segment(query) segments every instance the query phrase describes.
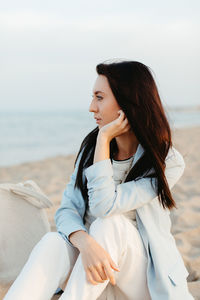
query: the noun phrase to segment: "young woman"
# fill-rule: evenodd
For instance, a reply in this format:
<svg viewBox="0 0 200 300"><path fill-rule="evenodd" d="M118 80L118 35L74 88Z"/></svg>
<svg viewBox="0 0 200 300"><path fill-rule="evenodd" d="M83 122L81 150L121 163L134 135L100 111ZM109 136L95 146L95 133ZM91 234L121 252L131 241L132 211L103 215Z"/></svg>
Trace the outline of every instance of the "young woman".
<svg viewBox="0 0 200 300"><path fill-rule="evenodd" d="M59 286L64 291L59 299L64 300L112 299L145 300L163 300L194 299L188 291L187 282L188 272L171 233L170 210L177 207L170 190L180 178L184 171L185 165L182 155L173 147L170 127L163 108L155 82L149 68L140 62L132 61L120 61L116 62L99 64L96 68L98 75L93 88L93 96L89 110L97 121L98 126L84 138L75 162L75 169L64 191L61 204L55 215L57 232L47 233L34 248L26 264L4 299L9 300L49 300Z"/></svg>

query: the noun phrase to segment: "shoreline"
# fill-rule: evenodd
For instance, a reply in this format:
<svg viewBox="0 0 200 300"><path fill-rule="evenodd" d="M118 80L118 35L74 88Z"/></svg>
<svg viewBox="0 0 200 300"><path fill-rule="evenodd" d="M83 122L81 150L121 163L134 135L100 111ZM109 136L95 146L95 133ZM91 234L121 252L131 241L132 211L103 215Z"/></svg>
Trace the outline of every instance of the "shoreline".
<svg viewBox="0 0 200 300"><path fill-rule="evenodd" d="M50 162L55 159L75 159L75 158L78 153L79 149L77 149L77 153L63 154L53 155L55 156L50 156L36 160L32 160L9 165L0 165L0 170L3 169L8 169L14 167L18 167L27 165L37 163L41 163L45 161L49 161ZM181 127L179 128L171 129L172 135L172 141L173 139L173 135L177 135L176 132L189 131L194 130L198 130L200 127L200 125L195 125L193 126ZM1 175L0 177L0 184L1 182Z"/></svg>

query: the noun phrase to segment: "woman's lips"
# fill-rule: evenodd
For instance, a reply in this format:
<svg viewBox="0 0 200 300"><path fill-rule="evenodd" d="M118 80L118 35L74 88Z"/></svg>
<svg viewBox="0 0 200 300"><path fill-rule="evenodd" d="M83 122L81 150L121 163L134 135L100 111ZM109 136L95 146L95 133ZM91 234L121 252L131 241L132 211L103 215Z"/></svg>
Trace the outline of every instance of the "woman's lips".
<svg viewBox="0 0 200 300"><path fill-rule="evenodd" d="M99 123L101 120L102 119L96 119L96 123Z"/></svg>

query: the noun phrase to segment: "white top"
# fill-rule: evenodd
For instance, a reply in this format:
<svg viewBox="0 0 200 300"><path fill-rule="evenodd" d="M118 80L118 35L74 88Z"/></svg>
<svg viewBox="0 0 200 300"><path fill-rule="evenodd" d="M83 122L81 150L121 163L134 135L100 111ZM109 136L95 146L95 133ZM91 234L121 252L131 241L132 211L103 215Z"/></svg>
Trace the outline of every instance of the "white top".
<svg viewBox="0 0 200 300"><path fill-rule="evenodd" d="M113 178L115 183L115 187L119 184L121 184L124 178L127 174L128 173L132 163L134 155L129 158L124 160L114 160L114 158L112 162L113 168ZM85 226L89 229L89 227L94 220L96 219L91 213L88 206L85 217L86 222ZM133 225L137 227L136 216L136 210L132 210L122 214L124 215L132 221Z"/></svg>

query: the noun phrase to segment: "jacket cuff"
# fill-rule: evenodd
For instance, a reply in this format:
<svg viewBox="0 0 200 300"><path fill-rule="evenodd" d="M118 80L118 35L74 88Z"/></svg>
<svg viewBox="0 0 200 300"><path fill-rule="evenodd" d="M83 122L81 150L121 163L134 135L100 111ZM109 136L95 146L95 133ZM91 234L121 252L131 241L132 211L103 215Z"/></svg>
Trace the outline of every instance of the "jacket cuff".
<svg viewBox="0 0 200 300"><path fill-rule="evenodd" d="M67 236L62 232L58 231L58 232L66 242L72 246L74 249L75 247L70 241L68 237L67 239Z"/></svg>

